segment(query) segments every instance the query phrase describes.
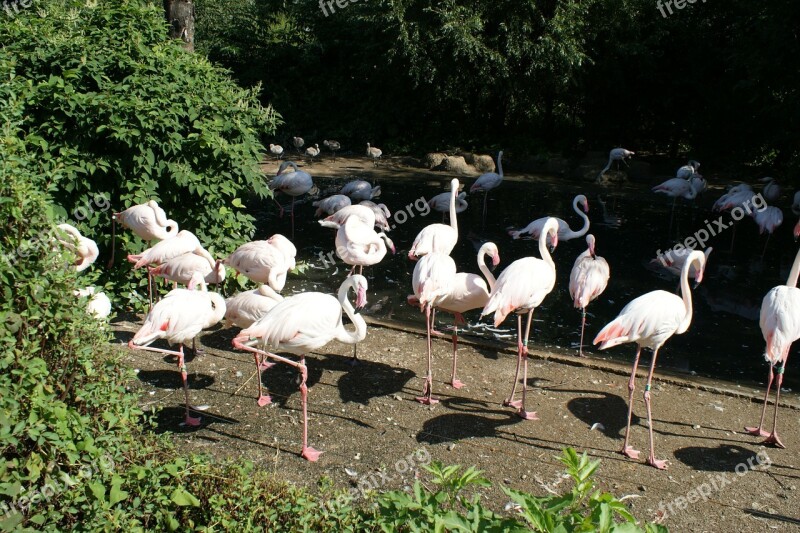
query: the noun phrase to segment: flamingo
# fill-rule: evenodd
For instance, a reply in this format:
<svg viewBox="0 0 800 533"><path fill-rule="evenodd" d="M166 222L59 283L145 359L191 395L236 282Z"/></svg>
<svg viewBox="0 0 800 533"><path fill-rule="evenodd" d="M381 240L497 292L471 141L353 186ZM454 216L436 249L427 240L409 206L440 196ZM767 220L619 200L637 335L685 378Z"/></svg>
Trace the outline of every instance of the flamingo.
<svg viewBox="0 0 800 533"><path fill-rule="evenodd" d="M554 287L556 275L555 263L547 249L546 240L551 239L553 249L557 246L559 238L558 234L559 226L558 220L552 217L547 219L539 237L539 251L542 258L527 257L516 260L504 270L497 280L487 303L481 313L481 317L493 312L495 327L499 326L511 312L516 312L518 320L518 350L516 370L511 395L502 404L518 408L517 415L525 420L538 420L536 413L525 411L527 380L528 341L534 309L539 306ZM521 364L524 369L521 401L514 401ZM522 330L522 315L527 313L528 317L524 338Z"/></svg>
<svg viewBox="0 0 800 533"><path fill-rule="evenodd" d="M409 259L414 260L429 253L437 252L447 255L451 253L458 241L458 230L456 212L456 199L460 185L458 178L451 179L450 206L449 210L450 218L450 225L438 223L431 224L422 229L416 237L408 254Z"/></svg>
<svg viewBox="0 0 800 533"><path fill-rule="evenodd" d="M503 182L503 174L502 161L503 151L499 150L497 158L497 172L491 172L482 174L470 188L470 193L484 192L483 213L483 217L485 220L487 205L487 199L489 191L498 187Z"/></svg>
<svg viewBox="0 0 800 533"><path fill-rule="evenodd" d="M660 266L669 273L679 277L685 264L690 256L692 249L684 247L677 247L666 252L660 254L655 258L650 261L651 265ZM694 266L690 266L688 277L696 280L698 271ZM710 253L713 251L713 247L708 247L703 250L707 263Z"/></svg>
<svg viewBox="0 0 800 533"><path fill-rule="evenodd" d="M551 217L543 217L533 221L523 229L509 232L513 239L517 239L529 233L533 239L538 239L541 234L546 223L549 218L555 218L559 225L558 234L558 239L562 241L567 241L584 236L588 231L590 226L590 222L587 215L589 207L587 198L582 194L576 196L573 200L572 205L575 212L583 219L584 223L580 230L576 231L571 230L567 222L559 218ZM579 205L583 207L583 212L579 209Z"/></svg>
<svg viewBox="0 0 800 533"><path fill-rule="evenodd" d="M257 363L260 367L260 359L267 358L288 364L300 371L301 379L300 387L303 416L303 442L301 456L310 461L317 461L321 452L308 446L307 385L307 368L304 356L311 351L322 347L335 339L343 343L356 344L366 338L367 326L361 314L355 314L354 309L347 297L351 288L356 294L356 307L361 309L366 303L367 280L363 276L355 275L346 279L339 288L338 299L330 295L317 292L308 292L285 298L248 328L242 331L233 341L234 348L253 353ZM301 360L296 361L272 353L266 350L283 351L299 355ZM342 320L343 310L355 327L351 333L344 327Z"/></svg>
<svg viewBox="0 0 800 533"><path fill-rule="evenodd" d="M269 149L272 154L276 157L276 160L281 159L284 151L283 147L279 145L275 144L269 144Z"/></svg>
<svg viewBox="0 0 800 533"><path fill-rule="evenodd" d="M623 148L616 148L611 150L609 154L609 158L608 162L606 166L600 173L597 178L597 182L611 167L613 161L621 161L627 166L626 159L632 157L636 153Z"/></svg>
<svg viewBox="0 0 800 533"><path fill-rule="evenodd" d="M312 147L308 147L305 152L306 155L309 156L311 163L313 163L314 157L318 156L320 153L319 145L317 144L316 144Z"/></svg>
<svg viewBox="0 0 800 533"><path fill-rule="evenodd" d="M688 180L697 174L697 171L700 166L700 162L693 160L689 160L687 164L679 168L676 173L676 177L683 179Z"/></svg>
<svg viewBox="0 0 800 533"><path fill-rule="evenodd" d="M623 308L619 316L603 328L593 341L594 345L600 343L601 350L625 343L632 342L638 344L632 371L628 386L629 392L627 423L623 447L620 453L632 459L637 459L640 452L628 445L635 387L635 379L642 348L650 348L653 353L644 394L644 399L647 411L650 443L650 449L647 464L659 469L666 469L666 461L655 459L650 392L652 379L659 349L673 334L681 334L687 331L691 323L693 312L691 293L688 280L689 270L694 266L697 270L696 282L702 281L706 258L702 251L692 251L684 265L680 275L681 297L662 290L653 291L636 298Z"/></svg>
<svg viewBox="0 0 800 533"><path fill-rule="evenodd" d="M415 266L412 279L412 286L415 298L424 312L426 317L427 345L428 356L427 363L427 372L422 396L415 398L419 402L426 405L432 405L440 401L432 396L432 345L433 315L432 311L443 303L451 292L456 275L456 264L448 254L437 252L429 252Z"/></svg>
<svg viewBox="0 0 800 533"><path fill-rule="evenodd" d="M80 298L87 298L86 309L88 313L98 319L103 319L109 316L111 312L111 302L107 295L102 291L98 291L95 287L92 286L77 290L72 293Z"/></svg>
<svg viewBox="0 0 800 533"><path fill-rule="evenodd" d="M341 194L336 194L322 200L316 201L312 203L312 206L317 207L315 214L318 217L324 214L327 216L331 215L343 208L351 205L351 201L349 197Z"/></svg>
<svg viewBox="0 0 800 533"><path fill-rule="evenodd" d="M292 237L294 237L294 210L295 198L309 192L313 186L313 181L311 175L304 171L299 170L297 164L292 161L284 161L280 166L275 177L269 185L269 188L274 191L280 191L291 196L291 213ZM283 217L284 209L275 199L276 204L280 207L279 216ZM293 170L284 174L284 170L291 165Z"/></svg>
<svg viewBox="0 0 800 533"><path fill-rule="evenodd" d="M668 180L652 188L652 191L656 193L662 193L673 198L671 211L669 231L671 231L674 215L675 206L678 196L690 200L694 200L698 192L691 181L683 178L676 177Z"/></svg>
<svg viewBox="0 0 800 533"><path fill-rule="evenodd" d="M377 211L365 205L357 204L344 207L333 214L319 221L320 226L338 229L350 218L357 218L363 224L368 227L380 226L384 230L388 230L388 221L386 222L387 226L386 228L380 225L376 216Z"/></svg>
<svg viewBox="0 0 800 533"><path fill-rule="evenodd" d="M577 257L570 275L569 290L575 308L582 310L582 322L579 349L579 357L584 355L582 350L586 318L586 308L590 302L597 298L606 289L610 275L609 265L605 259L596 255L595 248L595 237L591 234L586 236L587 250Z"/></svg>
<svg viewBox="0 0 800 533"><path fill-rule="evenodd" d="M292 138L293 145L294 145L298 153L300 153L300 149L304 146L305 142L303 138L301 137L296 136Z"/></svg>
<svg viewBox="0 0 800 533"><path fill-rule="evenodd" d="M341 149L341 145L338 141L332 140L324 140L323 145L329 149L333 154L333 162L337 161L336 160L336 152Z"/></svg>
<svg viewBox="0 0 800 533"><path fill-rule="evenodd" d="M443 192L431 198L428 202L429 207L434 210L442 213L442 220L445 221L445 214L449 212L450 197L452 193L448 192ZM456 206L455 211L457 214L465 211L468 207L468 203L466 200L467 194L465 191L458 194L456 201Z"/></svg>
<svg viewBox="0 0 800 533"><path fill-rule="evenodd" d="M364 206L369 208L375 213L375 223L374 225L380 228L384 231L390 231L391 227L389 223L389 218L391 217L391 213L387 206L383 203L377 204L369 200L360 201L358 205Z"/></svg>
<svg viewBox="0 0 800 533"><path fill-rule="evenodd" d="M773 233L783 222L783 213L780 208L773 206L768 206L763 209L753 211L751 215L758 226L759 226L760 234L769 233L762 253L762 259L766 251L770 238Z"/></svg>
<svg viewBox="0 0 800 533"><path fill-rule="evenodd" d="M780 197L781 193L781 188L776 179L769 177L763 177L760 181L765 183L763 188L762 193L764 197L768 202L773 203L777 202Z"/></svg>
<svg viewBox="0 0 800 533"><path fill-rule="evenodd" d="M758 427L745 427L746 431L753 435L768 438L761 444L773 444L778 447L785 448L777 432L777 418L779 401L784 371L791 344L800 337L800 289L796 288L800 272L800 249L796 256L786 284L774 287L764 297L761 307L759 324L766 343L765 357L769 365L768 382L760 420ZM764 420L770 391L775 373L774 365L780 365L777 369L776 393L772 432L768 435L763 429Z"/></svg>
<svg viewBox="0 0 800 533"><path fill-rule="evenodd" d="M285 285L288 272L296 267L296 248L288 239L278 233L266 240L249 242L240 246L222 262L257 283L266 284L276 291L282 290Z"/></svg>
<svg viewBox="0 0 800 533"><path fill-rule="evenodd" d="M222 319L226 311L225 301L219 294L205 291L205 285L200 274L196 272L187 289L174 289L152 307L145 319L144 323L128 344L131 349L138 349L178 356L178 367L181 374L185 399L185 423L190 426L198 426L201 420L190 415L187 369L184 360L184 345L195 338L202 330L214 326ZM170 345L178 343L180 347L178 351L155 348L149 345L159 339L166 339ZM198 284L202 287L202 291L193 290Z"/></svg>
<svg viewBox="0 0 800 533"><path fill-rule="evenodd" d="M99 255L99 250L95 241L82 235L78 229L71 225L66 223L61 223L56 228L68 236L64 239L60 238L58 239L61 244L76 255L76 259L73 265L76 271L80 272L87 269L95 262Z"/></svg>
<svg viewBox="0 0 800 533"><path fill-rule="evenodd" d="M381 195L381 190L380 186L373 187L369 182L362 180L353 180L344 185L338 194L346 195L353 201L357 201L370 200Z"/></svg>
<svg viewBox="0 0 800 533"><path fill-rule="evenodd" d="M792 212L796 215L800 215L800 191L795 192L793 199L792 210Z"/></svg>
<svg viewBox="0 0 800 533"><path fill-rule="evenodd" d="M465 324L463 313L474 309L483 308L488 301L490 292L494 289L495 278L485 263L485 256L488 255L492 258L493 266L497 266L500 261L499 252L495 243L487 242L480 247L477 256L477 262L480 270L485 277L486 281L476 274L466 273L457 273L453 280L451 290L442 301L439 308L454 315L452 340L453 348L453 362L450 385L457 390L463 387L463 383L457 379L457 363L458 323ZM414 306L419 305L416 295L410 295L407 300Z"/></svg>
<svg viewBox="0 0 800 533"><path fill-rule="evenodd" d="M139 254L128 254L127 259L134 264L133 269L138 269L148 265L154 264L158 265L181 255L189 253L194 253L212 263L214 262L213 257L204 249L195 235L187 230L181 230L175 237L161 241L150 248ZM150 304L152 307L152 274L148 269L148 287Z"/></svg>
<svg viewBox="0 0 800 533"><path fill-rule="evenodd" d="M114 213L112 217L112 256L108 264L108 269L113 265L115 256L115 244L116 224L120 223L123 227L131 229L135 234L145 241L158 240L165 240L178 234L179 228L176 222L167 218L166 214L156 201L150 200L144 204L136 205L118 213Z"/></svg>
<svg viewBox="0 0 800 533"><path fill-rule="evenodd" d="M188 284L195 272L199 272L204 278L205 283L210 284L220 284L225 278L225 268L220 261L216 261L210 259L210 255L201 255L191 252L171 258L157 266L149 269L151 276L161 277L174 283L173 288L177 288L177 284Z"/></svg>
<svg viewBox="0 0 800 533"><path fill-rule="evenodd" d="M742 209L745 208L749 210L748 204L754 199L755 195L752 187L748 184L743 183L730 187L728 191L715 201L712 210L716 212L731 210L738 208ZM732 251L734 246L736 230L737 225L734 220L730 249Z"/></svg>
<svg viewBox="0 0 800 533"><path fill-rule="evenodd" d="M367 143L366 155L372 159L375 166L377 166L377 160L381 158L382 154L382 150L376 147L371 147L370 143Z"/></svg>
<svg viewBox="0 0 800 533"><path fill-rule="evenodd" d="M384 232L376 233L372 227L364 224L356 217L350 217L339 228L335 239L336 253L345 263L352 266L351 274L355 271L355 267L359 266L359 274L363 274L363 267L377 264L384 258L388 247L394 255L395 248L392 242Z"/></svg>

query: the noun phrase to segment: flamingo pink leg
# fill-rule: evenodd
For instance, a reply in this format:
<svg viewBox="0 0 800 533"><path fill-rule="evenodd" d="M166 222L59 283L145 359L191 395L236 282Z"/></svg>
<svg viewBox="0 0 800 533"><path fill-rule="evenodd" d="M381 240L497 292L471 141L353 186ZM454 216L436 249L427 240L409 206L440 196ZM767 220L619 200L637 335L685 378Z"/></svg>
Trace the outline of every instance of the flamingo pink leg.
<svg viewBox="0 0 800 533"><path fill-rule="evenodd" d="M453 361L451 379L451 386L456 389L461 389L464 384L456 378L457 364L458 329L459 317L463 322L463 317L457 312L454 316L453 332L452 336L453 350Z"/></svg>
<svg viewBox="0 0 800 533"><path fill-rule="evenodd" d="M510 395L503 403L504 406L509 406L517 408L521 408L521 402L514 400L521 366L523 345L522 344L522 328L521 315L517 314L518 322L518 348L517 361L514 380L513 378L512 390Z"/></svg>
<svg viewBox="0 0 800 533"><path fill-rule="evenodd" d="M275 193L273 193L273 201L275 202L279 209L279 218L282 218L284 214L284 210L283 206L279 203L275 195Z"/></svg>
<svg viewBox="0 0 800 533"><path fill-rule="evenodd" d="M773 428L772 432L762 444L773 444L777 447L782 448L786 448L778 436L777 429L777 420L780 394L786 360L786 356L785 355L783 363L777 370L776 396L773 423Z"/></svg>
<svg viewBox="0 0 800 533"><path fill-rule="evenodd" d="M582 310L582 323L580 340L579 349L579 356L584 358L583 347L584 335L586 319L586 311L585 306Z"/></svg>
<svg viewBox="0 0 800 533"><path fill-rule="evenodd" d="M651 404L650 393L652 377L653 375L658 353L658 348L653 353L650 369L648 374L648 378L644 393L644 399L647 410L650 445L650 449L647 464L654 467L662 470L667 468L666 461L655 459L654 440L652 425Z"/></svg>
<svg viewBox="0 0 800 533"><path fill-rule="evenodd" d="M527 347L532 320L533 310L532 308L528 313L528 317L522 349L523 371L522 396L522 401L517 413L518 416L526 420L538 420L539 418L535 412L530 412L525 410L526 395L527 387L527 375L528 353L528 349Z"/></svg>
<svg viewBox="0 0 800 533"><path fill-rule="evenodd" d="M438 403L440 401L432 396L432 348L431 333L433 326L433 319L430 305L425 306L427 330L427 338L428 360L427 373L423 392L423 396L417 397L416 401L426 405L430 405Z"/></svg>
<svg viewBox="0 0 800 533"><path fill-rule="evenodd" d="M295 227L294 220L294 210L295 198L296 197L292 196L291 205L291 229L292 239L294 239L294 225Z"/></svg>
<svg viewBox="0 0 800 533"><path fill-rule="evenodd" d="M262 370L269 368L274 364L265 362L265 358L256 353L253 354L257 370L258 390L258 397L257 404L262 407L271 403L271 396L263 394L261 375Z"/></svg>
<svg viewBox="0 0 800 533"><path fill-rule="evenodd" d="M758 427L745 427L745 430L752 435L763 437L767 437L769 434L763 429L763 425L765 417L765 414L768 403L769 392L770 392L774 376L773 365L770 364L768 379L768 383L764 399L760 421Z"/></svg>
<svg viewBox="0 0 800 533"><path fill-rule="evenodd" d="M633 406L633 397L635 389L635 380L641 353L641 346L637 346L637 350L630 379L628 384L629 394L629 406L625 436L623 446L620 453L632 459L638 459L640 452L634 449L628 444L629 440Z"/></svg>

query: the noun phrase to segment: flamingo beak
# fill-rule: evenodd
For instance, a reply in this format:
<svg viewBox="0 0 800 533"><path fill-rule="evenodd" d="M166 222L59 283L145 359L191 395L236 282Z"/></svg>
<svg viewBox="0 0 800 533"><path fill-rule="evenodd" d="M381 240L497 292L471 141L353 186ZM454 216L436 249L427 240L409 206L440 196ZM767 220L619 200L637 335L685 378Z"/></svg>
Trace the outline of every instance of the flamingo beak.
<svg viewBox="0 0 800 533"><path fill-rule="evenodd" d="M793 232L795 240L796 242L800 236L800 222L798 222L795 226Z"/></svg>
<svg viewBox="0 0 800 533"><path fill-rule="evenodd" d="M492 263L495 268L500 262L500 259L499 254L494 254L492 257Z"/></svg>
<svg viewBox="0 0 800 533"><path fill-rule="evenodd" d="M356 304L356 308L359 309L363 308L367 304L366 291L363 286L359 286L357 290Z"/></svg>
<svg viewBox="0 0 800 533"><path fill-rule="evenodd" d="M584 201L583 206L585 213L588 213L589 211L589 207L588 200L586 201Z"/></svg>

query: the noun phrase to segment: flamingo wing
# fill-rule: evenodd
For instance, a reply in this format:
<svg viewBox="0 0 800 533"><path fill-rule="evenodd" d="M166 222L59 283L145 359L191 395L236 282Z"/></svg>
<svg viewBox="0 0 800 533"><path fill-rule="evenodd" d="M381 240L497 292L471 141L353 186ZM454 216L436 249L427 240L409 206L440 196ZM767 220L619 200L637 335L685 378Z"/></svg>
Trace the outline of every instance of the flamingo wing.
<svg viewBox="0 0 800 533"><path fill-rule="evenodd" d="M760 312L760 327L766 343L765 358L773 364L784 361L787 356L792 343L800 337L800 315L797 311L800 307L800 289L782 285L773 288L764 297Z"/></svg>
<svg viewBox="0 0 800 533"><path fill-rule="evenodd" d="M654 349L659 347L670 337L676 333L686 314L686 309L681 298L669 292L658 290L643 295L631 301L614 320L605 326L594 339L593 344L602 343L599 349L604 349L628 342L636 342L641 346Z"/></svg>
<svg viewBox="0 0 800 533"><path fill-rule="evenodd" d="M540 259L531 257L527 257L515 261L505 269L495 283L495 287L482 311L481 316L494 312L495 327L504 321L508 314L516 310L525 310L537 307L552 290L555 284L555 272L549 265Z"/></svg>

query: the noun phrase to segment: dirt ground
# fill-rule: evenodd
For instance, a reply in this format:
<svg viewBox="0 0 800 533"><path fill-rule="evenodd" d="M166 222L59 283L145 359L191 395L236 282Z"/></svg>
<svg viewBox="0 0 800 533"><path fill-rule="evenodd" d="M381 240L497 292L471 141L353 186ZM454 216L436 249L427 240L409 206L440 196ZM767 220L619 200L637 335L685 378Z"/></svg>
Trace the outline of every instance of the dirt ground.
<svg viewBox="0 0 800 533"><path fill-rule="evenodd" d="M508 500L499 487L508 486L541 495L564 487L556 457L567 445L602 461L597 478L603 488L624 499L639 519L660 520L674 531L759 531L799 529L800 475L797 397L787 394L778 416L787 450L760 446L759 439L743 433L742 428L758 421L763 391L759 387L681 379L657 373L653 389L654 428L657 456L670 461L665 473L619 455L625 425L629 368L598 358L583 359L531 350L529 409L538 411L539 421L523 421L501 403L509 392L515 366L515 353L510 346L473 343L468 337L459 345L460 374L466 386L458 391L448 385L452 355L449 337L434 341L434 392L442 402L429 408L416 402L425 374L425 337L418 332L371 325L366 339L359 347L360 365L349 365L352 347L335 342L309 356L310 445L324 452L316 464L300 459L301 425L297 372L283 364L262 372L262 379L274 402L260 409L256 404L255 366L250 356L229 349L236 329L217 329L203 334L204 354L188 359L192 404L205 407L200 428L184 427L179 374L171 357L123 348L126 361L137 370L144 407L162 409L158 415L159 431L170 432L182 450L250 459L283 479L313 488L322 476L330 477L337 487L392 489L410 486L420 463L429 458L449 464L477 465L495 485L485 493L492 508L501 511ZM646 456L648 446L645 409L642 397L644 374L641 370L635 395L632 444ZM113 325L119 342L127 342L139 324L120 320Z"/></svg>

